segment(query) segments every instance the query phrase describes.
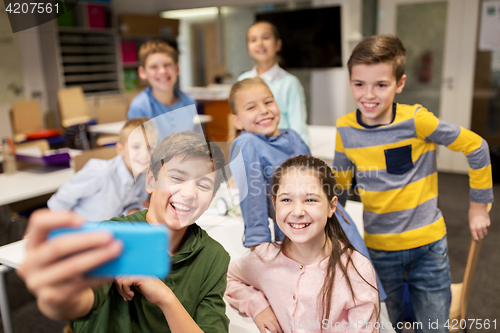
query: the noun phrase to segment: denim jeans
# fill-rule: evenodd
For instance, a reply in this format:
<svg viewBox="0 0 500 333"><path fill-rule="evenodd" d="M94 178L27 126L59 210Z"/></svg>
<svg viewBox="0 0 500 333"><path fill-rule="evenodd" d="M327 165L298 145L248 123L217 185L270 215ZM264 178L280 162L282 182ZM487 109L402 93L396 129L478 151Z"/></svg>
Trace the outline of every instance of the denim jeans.
<svg viewBox="0 0 500 333"><path fill-rule="evenodd" d="M444 326L449 317L451 294L450 288L451 278L446 235L441 240L413 249L397 251L385 251L369 249L370 256L387 295L386 303L392 325L398 333L402 332L404 305L404 282L409 283L410 299L414 315L416 333L424 332L443 333L450 331Z"/></svg>

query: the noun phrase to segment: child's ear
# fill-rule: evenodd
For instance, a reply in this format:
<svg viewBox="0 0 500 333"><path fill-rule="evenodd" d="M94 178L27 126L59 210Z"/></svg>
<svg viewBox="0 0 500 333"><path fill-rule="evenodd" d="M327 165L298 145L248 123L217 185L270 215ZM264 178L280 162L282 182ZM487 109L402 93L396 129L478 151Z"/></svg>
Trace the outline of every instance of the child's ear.
<svg viewBox="0 0 500 333"><path fill-rule="evenodd" d="M119 155L123 157L124 147L124 146L121 142L117 142L115 146L116 146L117 155Z"/></svg>
<svg viewBox="0 0 500 333"><path fill-rule="evenodd" d="M139 66L138 69L138 73L139 77L143 80L147 80L147 77L144 66Z"/></svg>
<svg viewBox="0 0 500 333"><path fill-rule="evenodd" d="M403 75L397 84L396 93L401 93L405 85L406 79L406 74L403 74Z"/></svg>
<svg viewBox="0 0 500 333"><path fill-rule="evenodd" d="M156 181L154 177L153 173L149 167L146 174L146 182L145 186L146 186L147 193L152 194Z"/></svg>
<svg viewBox="0 0 500 333"><path fill-rule="evenodd" d="M331 201L330 204L328 215L329 218L331 218L335 212L337 207L338 201L338 200L337 196L334 196Z"/></svg>
<svg viewBox="0 0 500 333"><path fill-rule="evenodd" d="M276 50L278 53L281 49L282 45L282 40L280 39L279 38L276 42Z"/></svg>
<svg viewBox="0 0 500 333"><path fill-rule="evenodd" d="M232 119L234 124L236 128L236 129L240 130L244 130L243 126L240 121L237 115L233 114L232 115Z"/></svg>

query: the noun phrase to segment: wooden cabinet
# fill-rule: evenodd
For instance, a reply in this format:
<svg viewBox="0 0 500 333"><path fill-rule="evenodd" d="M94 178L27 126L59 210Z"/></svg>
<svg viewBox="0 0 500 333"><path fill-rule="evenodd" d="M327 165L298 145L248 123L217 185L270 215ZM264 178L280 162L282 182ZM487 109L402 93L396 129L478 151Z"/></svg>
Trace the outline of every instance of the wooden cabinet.
<svg viewBox="0 0 500 333"><path fill-rule="evenodd" d="M234 129L232 125L232 121L230 116L231 112L228 100L198 100L197 103L204 108L204 114L209 115L213 117L212 121L206 124L205 129L207 137L208 136L213 140L217 142L232 142L234 139Z"/></svg>

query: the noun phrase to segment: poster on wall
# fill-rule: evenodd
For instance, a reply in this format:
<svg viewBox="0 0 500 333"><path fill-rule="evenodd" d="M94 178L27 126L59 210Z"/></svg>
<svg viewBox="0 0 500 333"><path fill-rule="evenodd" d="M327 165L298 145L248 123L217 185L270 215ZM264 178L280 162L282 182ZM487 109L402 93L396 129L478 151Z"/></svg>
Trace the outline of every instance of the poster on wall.
<svg viewBox="0 0 500 333"><path fill-rule="evenodd" d="M500 50L500 1L485 1L482 3L481 16L481 22L479 42L479 51L491 51Z"/></svg>

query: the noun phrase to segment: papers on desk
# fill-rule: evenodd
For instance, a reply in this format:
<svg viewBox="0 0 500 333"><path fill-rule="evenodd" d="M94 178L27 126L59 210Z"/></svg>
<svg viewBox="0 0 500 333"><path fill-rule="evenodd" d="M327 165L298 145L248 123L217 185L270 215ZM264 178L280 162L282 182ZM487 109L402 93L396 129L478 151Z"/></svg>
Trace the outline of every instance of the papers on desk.
<svg viewBox="0 0 500 333"><path fill-rule="evenodd" d="M16 159L23 162L35 164L40 165L59 165L69 167L70 163L72 157L82 152L66 148L55 150L49 150L43 153L40 148L36 146L24 148L16 150Z"/></svg>

